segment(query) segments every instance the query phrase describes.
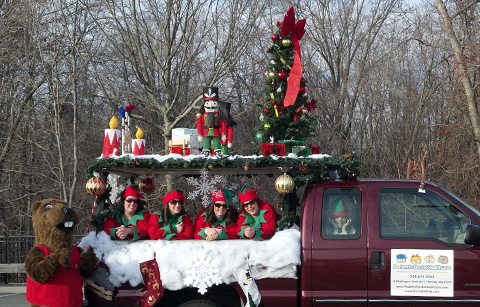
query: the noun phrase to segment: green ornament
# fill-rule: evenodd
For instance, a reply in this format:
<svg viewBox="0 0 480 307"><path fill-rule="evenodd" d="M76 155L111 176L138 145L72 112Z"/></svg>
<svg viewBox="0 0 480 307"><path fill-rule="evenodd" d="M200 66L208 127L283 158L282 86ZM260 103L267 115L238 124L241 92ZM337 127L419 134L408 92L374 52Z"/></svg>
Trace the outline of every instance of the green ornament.
<svg viewBox="0 0 480 307"><path fill-rule="evenodd" d="M289 39L283 39L282 42L282 46L286 47L290 46L291 42Z"/></svg>
<svg viewBox="0 0 480 307"><path fill-rule="evenodd" d="M261 139L263 136L264 135L260 132L259 131L256 135L257 140L258 139Z"/></svg>

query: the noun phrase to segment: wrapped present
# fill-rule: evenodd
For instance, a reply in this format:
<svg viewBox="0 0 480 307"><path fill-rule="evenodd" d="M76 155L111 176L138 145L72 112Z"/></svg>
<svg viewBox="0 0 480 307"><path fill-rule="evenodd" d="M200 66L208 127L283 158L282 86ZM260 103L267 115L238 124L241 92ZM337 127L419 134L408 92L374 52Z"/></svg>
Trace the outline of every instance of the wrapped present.
<svg viewBox="0 0 480 307"><path fill-rule="evenodd" d="M178 141L185 140L187 145L190 147L192 147L196 148L201 147L201 146L198 141L197 129L179 128L174 128L176 129L172 129L172 140L174 141Z"/></svg>
<svg viewBox="0 0 480 307"><path fill-rule="evenodd" d="M310 150L310 154L320 154L320 149L319 145L311 145L309 146Z"/></svg>
<svg viewBox="0 0 480 307"><path fill-rule="evenodd" d="M310 155L310 148L306 146L293 146L292 149L292 153L298 154L297 155L297 156L301 156L305 157Z"/></svg>
<svg viewBox="0 0 480 307"><path fill-rule="evenodd" d="M265 156L273 155L274 154L280 156L285 156L286 151L285 150L285 143L262 143L261 145L262 155Z"/></svg>
<svg viewBox="0 0 480 307"><path fill-rule="evenodd" d="M293 145L294 146L305 146L305 141L301 140L281 140L277 141L280 143L284 143L285 145L285 151L287 154L292 152Z"/></svg>
<svg viewBox="0 0 480 307"><path fill-rule="evenodd" d="M190 155L190 149L192 149L188 146L187 145L186 140L170 140L169 143L170 153L174 153L186 156L186 155Z"/></svg>

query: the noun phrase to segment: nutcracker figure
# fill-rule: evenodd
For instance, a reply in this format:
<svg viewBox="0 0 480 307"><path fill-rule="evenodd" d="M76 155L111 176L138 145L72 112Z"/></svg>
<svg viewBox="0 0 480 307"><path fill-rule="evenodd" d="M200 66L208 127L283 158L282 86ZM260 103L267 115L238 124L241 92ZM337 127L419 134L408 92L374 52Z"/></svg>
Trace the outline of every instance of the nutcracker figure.
<svg viewBox="0 0 480 307"><path fill-rule="evenodd" d="M231 148L233 136L233 122L228 113L226 104L219 101L218 92L218 87L207 87L209 88L204 88L203 99L204 100L203 113L198 113L196 121L198 138L199 142L204 145L202 151L206 158L208 156L212 153L217 157L222 157L222 146L223 147ZM224 150L224 154L223 156L228 155L228 151Z"/></svg>

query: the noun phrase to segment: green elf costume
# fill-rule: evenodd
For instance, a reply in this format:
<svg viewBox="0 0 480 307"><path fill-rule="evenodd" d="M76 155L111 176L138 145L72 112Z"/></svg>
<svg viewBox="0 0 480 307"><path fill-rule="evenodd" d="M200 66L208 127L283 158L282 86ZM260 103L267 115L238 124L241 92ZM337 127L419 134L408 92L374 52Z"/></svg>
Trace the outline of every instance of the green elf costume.
<svg viewBox="0 0 480 307"><path fill-rule="evenodd" d="M148 239L148 230L147 232L149 217L150 219L150 213L144 209L142 205L138 204L138 208L133 217L127 220L124 214L119 212L113 216L106 216L104 222L104 229L105 233L109 235L113 240L121 240L116 234L116 229L122 225L126 227L130 227L134 233L133 235L129 235L124 239L130 241L135 241L141 239ZM128 185L123 193L121 197L121 202L123 207L124 198L131 196L136 198L139 200L144 198L136 188L132 186Z"/></svg>
<svg viewBox="0 0 480 307"><path fill-rule="evenodd" d="M215 240L234 239L240 238L237 234L238 231L237 226L237 214L235 209L230 206L233 195L233 191L226 189L215 189L212 193L212 202L209 207L201 210L196 216L194 224L194 239L202 240L206 240L205 228L215 228L219 234L218 238ZM213 224L209 222L209 213L215 215L213 208L216 202L225 202L227 207L225 215L221 217L215 216ZM229 210L235 210L235 220L229 220L228 225L225 216L233 216L233 214L229 214Z"/></svg>
<svg viewBox="0 0 480 307"><path fill-rule="evenodd" d="M244 234L246 228L251 227L255 230L255 234L252 240L262 240L267 239L274 235L276 227L277 215L273 206L258 197L256 193L258 189L254 190L244 185L239 193L239 198L241 205L255 199L259 210L257 216L254 216L246 212L244 207L239 215L238 224L239 231L238 234L241 238L247 238Z"/></svg>
<svg viewBox="0 0 480 307"><path fill-rule="evenodd" d="M185 202L185 198L181 191L174 190L171 192L167 192L164 197L162 197L164 204L164 208L156 211L151 215L148 225L148 233L151 239L156 240L160 239L173 240L178 240L193 239L193 225L188 215L186 214L183 206ZM172 200L181 201L182 205L181 213L177 214L172 214L168 207L168 203ZM177 232L176 224L180 224L183 226L183 230L178 234Z"/></svg>

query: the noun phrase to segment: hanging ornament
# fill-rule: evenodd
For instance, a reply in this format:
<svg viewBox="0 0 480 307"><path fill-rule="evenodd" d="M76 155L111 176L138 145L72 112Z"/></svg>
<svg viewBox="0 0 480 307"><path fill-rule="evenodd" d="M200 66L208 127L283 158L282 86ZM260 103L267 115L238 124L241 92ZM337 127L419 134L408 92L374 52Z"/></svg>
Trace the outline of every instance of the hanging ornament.
<svg viewBox="0 0 480 307"><path fill-rule="evenodd" d="M259 119L260 121L264 121L264 114L260 114Z"/></svg>
<svg viewBox="0 0 480 307"><path fill-rule="evenodd" d="M265 124L264 125L264 129L267 130L271 127L271 125L267 123Z"/></svg>
<svg viewBox="0 0 480 307"><path fill-rule="evenodd" d="M103 194L105 192L106 188L106 184L104 180L97 176L95 176L87 180L86 187L86 191L91 195L95 196L99 196Z"/></svg>
<svg viewBox="0 0 480 307"><path fill-rule="evenodd" d="M269 111L266 107L264 110L263 108L264 115L267 116L268 115L268 111Z"/></svg>
<svg viewBox="0 0 480 307"><path fill-rule="evenodd" d="M275 74L274 72L269 72L268 75L269 77L274 78Z"/></svg>
<svg viewBox="0 0 480 307"><path fill-rule="evenodd" d="M272 61L271 59L270 64L275 65L276 63L273 59Z"/></svg>
<svg viewBox="0 0 480 307"><path fill-rule="evenodd" d="M272 34L271 37L272 41L274 42L280 37L276 34Z"/></svg>
<svg viewBox="0 0 480 307"><path fill-rule="evenodd" d="M286 75L286 73L284 72L278 72L277 75L279 79L284 79Z"/></svg>
<svg viewBox="0 0 480 307"><path fill-rule="evenodd" d="M262 140L263 134L260 132L259 132L256 134L256 138L260 140L261 138Z"/></svg>
<svg viewBox="0 0 480 307"><path fill-rule="evenodd" d="M292 177L285 173L284 174L278 177L275 182L275 188L279 194L285 194L292 193L294 190L295 185L294 181Z"/></svg>
<svg viewBox="0 0 480 307"><path fill-rule="evenodd" d="M246 161L243 168L245 172L246 171L249 170L251 166L249 162L247 161Z"/></svg>
<svg viewBox="0 0 480 307"><path fill-rule="evenodd" d="M140 183L139 182L139 187L141 191L148 194L149 193L151 193L155 191L155 182L153 178L151 177L147 177L143 179L142 179Z"/></svg>
<svg viewBox="0 0 480 307"><path fill-rule="evenodd" d="M292 69L292 67L286 63L286 61L282 58L280 59L283 64L290 70Z"/></svg>
<svg viewBox="0 0 480 307"><path fill-rule="evenodd" d="M282 87L281 86L277 88L277 93L281 93L282 91Z"/></svg>
<svg viewBox="0 0 480 307"><path fill-rule="evenodd" d="M286 47L290 46L291 42L289 39L283 39L282 42L282 46Z"/></svg>

